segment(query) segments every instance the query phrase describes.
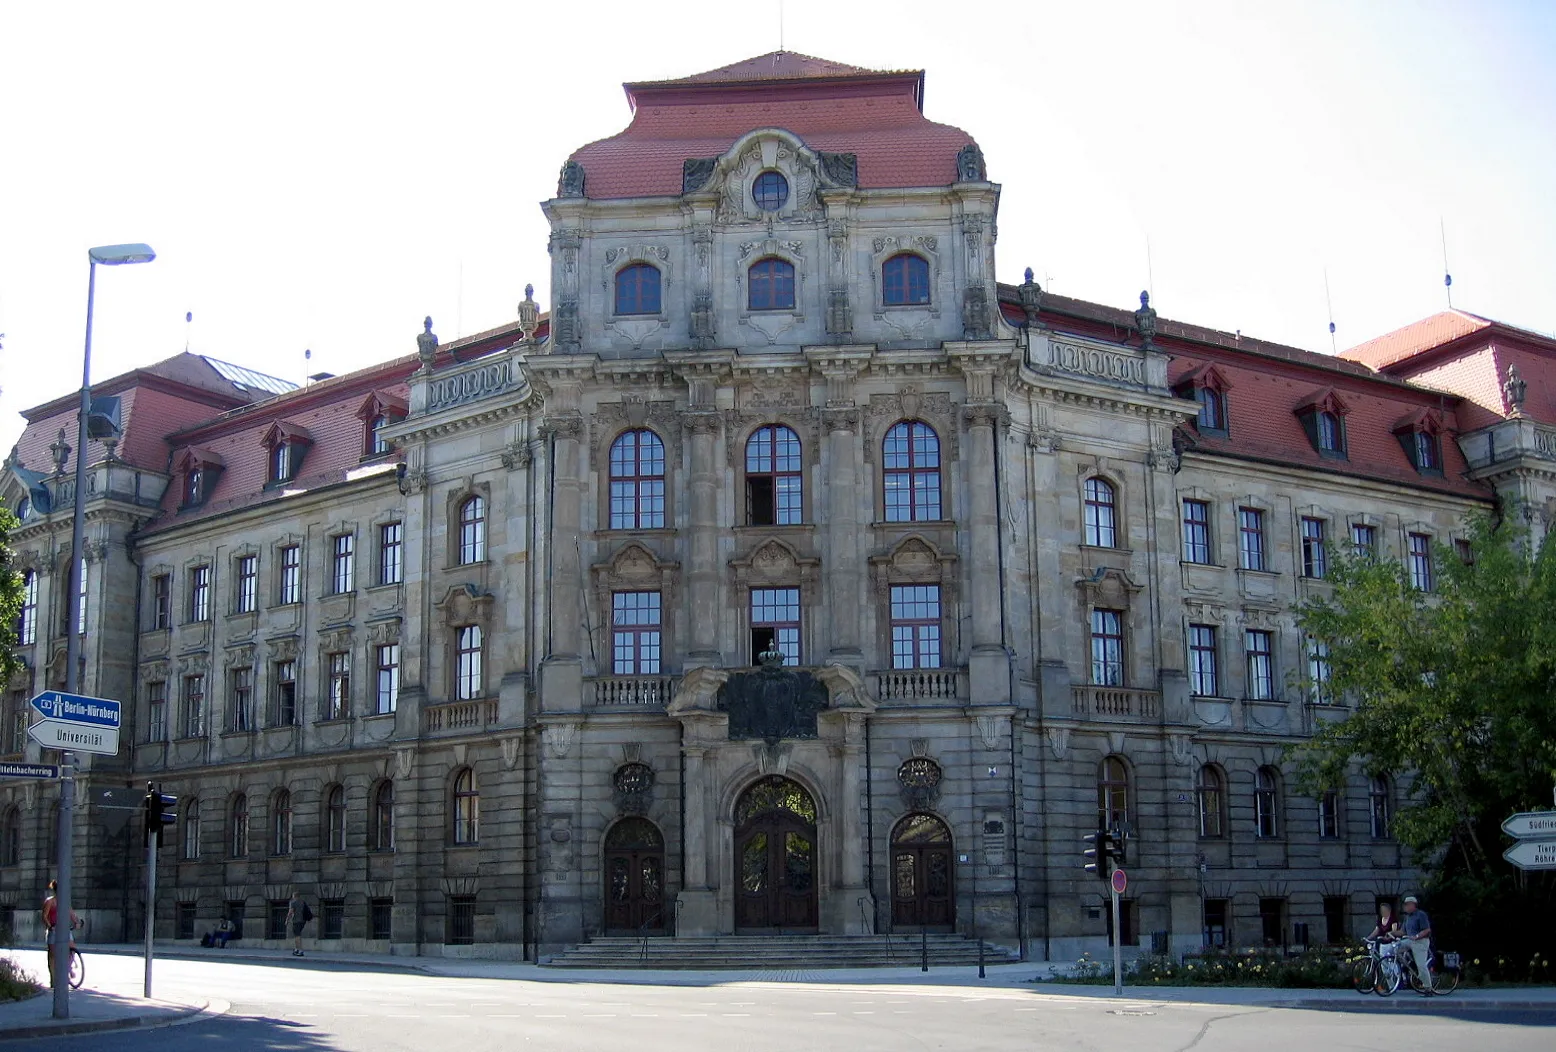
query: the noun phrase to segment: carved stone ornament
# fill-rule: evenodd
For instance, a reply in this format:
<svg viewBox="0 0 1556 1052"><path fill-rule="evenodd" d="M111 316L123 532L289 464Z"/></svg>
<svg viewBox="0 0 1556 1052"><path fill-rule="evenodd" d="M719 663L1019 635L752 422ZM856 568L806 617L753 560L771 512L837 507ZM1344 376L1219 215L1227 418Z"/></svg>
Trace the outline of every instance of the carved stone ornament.
<svg viewBox="0 0 1556 1052"><path fill-rule="evenodd" d="M287 636L271 639L267 641L272 661L287 661L296 659L299 651L299 642L297 636Z"/></svg>
<svg viewBox="0 0 1556 1052"><path fill-rule="evenodd" d="M975 726L985 749L992 750L998 747L1002 735L1002 721L1000 717L986 716L975 717Z"/></svg>
<svg viewBox="0 0 1556 1052"><path fill-rule="evenodd" d="M1070 741L1071 729L1067 727L1048 727L1045 732L1051 750L1055 758L1062 761L1066 758Z"/></svg>
<svg viewBox="0 0 1556 1052"><path fill-rule="evenodd" d="M957 166L958 182L983 182L988 180L984 158L980 148L974 143L969 143L958 152L957 159Z"/></svg>
<svg viewBox="0 0 1556 1052"><path fill-rule="evenodd" d="M438 344L438 337L432 332L433 320L429 315L424 320L424 332L416 336L419 360L423 369L430 371L433 365Z"/></svg>
<svg viewBox="0 0 1556 1052"><path fill-rule="evenodd" d="M1194 758L1192 738L1186 734L1173 734L1168 737L1172 758L1175 763L1181 766L1192 764Z"/></svg>
<svg viewBox="0 0 1556 1052"><path fill-rule="evenodd" d="M713 177L718 159L719 158L690 158L683 161L682 194L688 194L703 189Z"/></svg>
<svg viewBox="0 0 1556 1052"><path fill-rule="evenodd" d="M1089 576L1078 579L1075 584L1082 590L1084 601L1095 607L1117 609L1128 609L1133 595L1141 590L1142 586L1131 579L1127 572L1119 568L1102 566Z"/></svg>
<svg viewBox="0 0 1556 1052"><path fill-rule="evenodd" d="M717 708L729 714L729 740L758 740L775 743L783 739L814 739L818 737L817 716L828 707L829 700L827 688L808 671L784 668L782 654L771 651L761 654L762 666L753 673L732 673L717 693Z"/></svg>
<svg viewBox="0 0 1556 1052"><path fill-rule="evenodd" d="M1527 382L1522 379L1516 364L1510 364L1507 373L1507 377L1503 385L1504 396L1511 415L1520 416L1526 396Z"/></svg>
<svg viewBox="0 0 1556 1052"><path fill-rule="evenodd" d="M585 196L585 185L586 177L584 168L581 163L574 160L568 160L562 167L559 174L557 194L558 198L581 198Z"/></svg>
<svg viewBox="0 0 1556 1052"><path fill-rule="evenodd" d="M394 751L395 775L398 780L404 781L410 778L414 769L416 754L415 750L411 748L399 748Z"/></svg>
<svg viewBox="0 0 1556 1052"><path fill-rule="evenodd" d="M576 740L580 725L578 721L560 721L546 724L542 730L542 742L548 753L553 759L561 759L568 756Z"/></svg>
<svg viewBox="0 0 1556 1052"><path fill-rule="evenodd" d="M443 623L450 626L469 625L489 625L494 601L493 594L480 592L473 584L466 583L450 587L443 599L435 604L442 616Z"/></svg>
<svg viewBox="0 0 1556 1052"><path fill-rule="evenodd" d="M655 782L654 771L646 764L636 761L625 763L615 771L612 778L613 798L619 813L625 815L644 815L652 802L652 792Z"/></svg>
<svg viewBox="0 0 1556 1052"><path fill-rule="evenodd" d="M848 407L840 408L825 408L820 411L822 428L826 434L830 435L836 432L857 433L860 427L860 414L858 408Z"/></svg>
<svg viewBox="0 0 1556 1052"><path fill-rule="evenodd" d="M853 188L858 186L857 155L852 153L840 153L824 151L818 151L821 173L826 181L835 186Z"/></svg>
<svg viewBox="0 0 1556 1052"><path fill-rule="evenodd" d="M900 788L900 795L906 807L913 811L932 810L938 805L944 773L939 765L927 757L915 757L904 762L898 769L897 776Z"/></svg>
<svg viewBox="0 0 1556 1052"><path fill-rule="evenodd" d="M1150 305L1149 291L1141 291L1140 296L1140 309L1135 312L1134 316L1137 330L1140 334L1143 348L1148 349L1154 349L1154 339L1157 329L1157 313Z"/></svg>
<svg viewBox="0 0 1556 1052"><path fill-rule="evenodd" d="M505 468L511 471L529 467L533 461L533 455L527 443L522 441L516 441L504 449L501 455L501 460Z"/></svg>
<svg viewBox="0 0 1556 1052"><path fill-rule="evenodd" d="M989 318L988 298L985 286L981 283L968 286L963 292L962 305L963 335L966 340L981 340L991 338L992 334Z"/></svg>

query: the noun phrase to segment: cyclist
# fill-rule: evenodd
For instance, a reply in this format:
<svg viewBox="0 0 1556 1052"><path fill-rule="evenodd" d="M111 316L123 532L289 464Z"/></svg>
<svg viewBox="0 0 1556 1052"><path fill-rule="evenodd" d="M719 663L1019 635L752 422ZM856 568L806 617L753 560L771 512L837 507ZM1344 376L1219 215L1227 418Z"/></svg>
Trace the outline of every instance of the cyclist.
<svg viewBox="0 0 1556 1052"><path fill-rule="evenodd" d="M56 944L57 898L57 881L50 880L47 887L48 893L42 907L42 917L47 933L47 956L51 987L54 981L55 961L53 948ZM79 925L77 915L71 909L69 920L70 933L69 937L71 950L75 950L74 931Z"/></svg>
<svg viewBox="0 0 1556 1052"><path fill-rule="evenodd" d="M1369 939L1377 939L1383 942L1391 942L1400 937L1400 925L1398 920L1393 916L1391 903L1385 901L1379 903L1379 920L1377 925L1367 937Z"/></svg>
<svg viewBox="0 0 1556 1052"><path fill-rule="evenodd" d="M1403 899L1404 911L1403 938L1414 959L1418 974L1428 994L1432 989L1432 978L1429 970L1431 923L1427 913L1419 908L1416 896L1410 895Z"/></svg>

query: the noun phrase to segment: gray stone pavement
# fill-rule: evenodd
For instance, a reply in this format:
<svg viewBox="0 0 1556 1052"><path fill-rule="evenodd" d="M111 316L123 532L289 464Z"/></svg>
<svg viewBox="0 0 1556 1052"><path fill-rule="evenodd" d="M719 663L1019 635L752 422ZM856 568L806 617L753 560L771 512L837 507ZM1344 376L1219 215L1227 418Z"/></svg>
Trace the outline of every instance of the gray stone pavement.
<svg viewBox="0 0 1556 1052"><path fill-rule="evenodd" d="M70 994L70 1018L53 1019L53 998L49 991L25 1001L0 1003L0 1041L23 1038L34 1038L173 1024L216 1014L223 1009L225 1003L212 1001L190 1002L146 999L84 988Z"/></svg>

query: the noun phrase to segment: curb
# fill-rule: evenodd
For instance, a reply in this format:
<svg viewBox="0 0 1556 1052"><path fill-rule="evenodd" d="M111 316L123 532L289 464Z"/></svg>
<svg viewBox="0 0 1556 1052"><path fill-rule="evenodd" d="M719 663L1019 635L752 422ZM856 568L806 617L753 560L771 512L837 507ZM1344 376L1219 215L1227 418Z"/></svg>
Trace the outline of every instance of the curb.
<svg viewBox="0 0 1556 1052"><path fill-rule="evenodd" d="M0 1028L0 1042L18 1039L63 1036L141 1028L152 1029L164 1026L180 1025L223 1014L230 1009L230 1004L224 1000L180 1005L182 1010L169 1015L150 1016L138 1015L107 1019L70 1021Z"/></svg>
<svg viewBox="0 0 1556 1052"><path fill-rule="evenodd" d="M304 957L301 962L290 956L276 956L238 952L213 956L210 951L196 952L155 948L156 960L222 961L247 964L300 965L306 967L313 963L325 964L337 967L352 967L404 971L433 975L440 973L421 964L412 963L406 958L387 957L383 960L355 958L339 958L325 955ZM100 946L92 948L92 952L106 956L141 957L144 952L140 947Z"/></svg>

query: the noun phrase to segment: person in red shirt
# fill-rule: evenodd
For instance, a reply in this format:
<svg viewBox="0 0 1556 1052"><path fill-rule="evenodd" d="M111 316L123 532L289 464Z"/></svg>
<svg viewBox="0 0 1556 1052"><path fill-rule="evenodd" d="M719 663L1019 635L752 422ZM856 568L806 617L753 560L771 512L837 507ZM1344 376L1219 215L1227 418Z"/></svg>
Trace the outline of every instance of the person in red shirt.
<svg viewBox="0 0 1556 1052"><path fill-rule="evenodd" d="M53 982L55 964L53 948L56 943L56 925L58 909L57 902L57 881L51 880L48 885L48 894L42 906L42 917L47 933L47 944L49 948L47 955L51 986ZM74 948L73 932L78 925L77 915L71 909L70 916L70 947Z"/></svg>

